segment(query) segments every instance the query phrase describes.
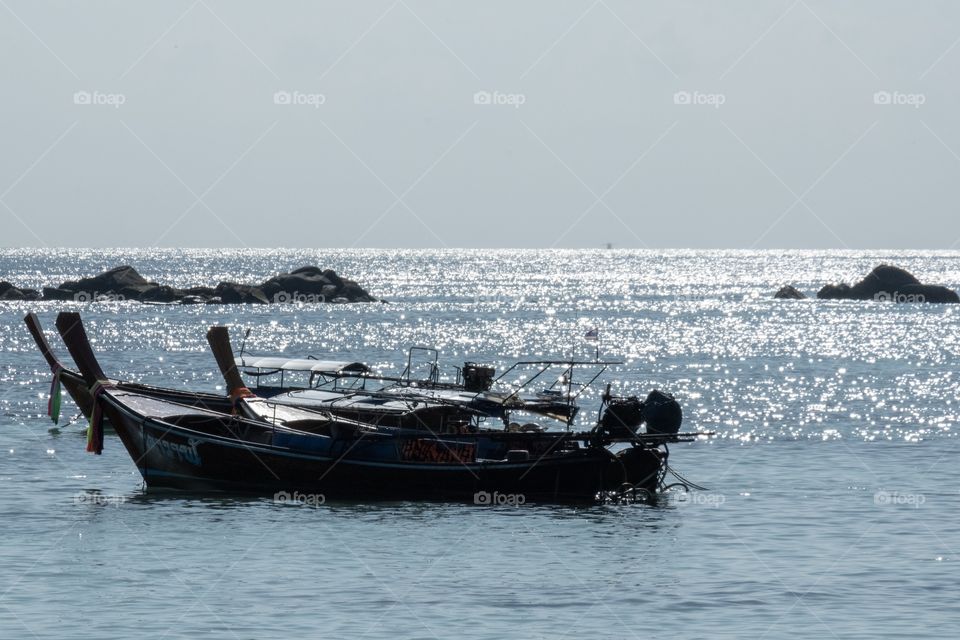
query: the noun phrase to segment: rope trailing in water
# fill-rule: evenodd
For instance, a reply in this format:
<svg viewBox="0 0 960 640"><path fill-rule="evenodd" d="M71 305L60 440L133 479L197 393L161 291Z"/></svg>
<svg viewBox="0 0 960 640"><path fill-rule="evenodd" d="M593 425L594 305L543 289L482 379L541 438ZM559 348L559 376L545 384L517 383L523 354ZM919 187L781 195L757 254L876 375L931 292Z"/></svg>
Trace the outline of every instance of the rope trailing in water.
<svg viewBox="0 0 960 640"><path fill-rule="evenodd" d="M87 431L87 444L86 451L94 453L99 456L102 452L104 439L103 430L103 418L101 404L99 400L105 389L101 383L97 382L91 388L91 394L93 397L93 409Z"/></svg>
<svg viewBox="0 0 960 640"><path fill-rule="evenodd" d="M699 491L707 491L708 489L689 480L684 477L668 465L666 470L672 475L680 481L687 489L691 488L695 489ZM676 483L668 486L674 486Z"/></svg>
<svg viewBox="0 0 960 640"><path fill-rule="evenodd" d="M54 424L59 424L59 420L61 412L62 391L61 386L61 373L64 368L58 364L53 367L53 377L51 382L50 395L48 402L48 408L47 415L53 420Z"/></svg>

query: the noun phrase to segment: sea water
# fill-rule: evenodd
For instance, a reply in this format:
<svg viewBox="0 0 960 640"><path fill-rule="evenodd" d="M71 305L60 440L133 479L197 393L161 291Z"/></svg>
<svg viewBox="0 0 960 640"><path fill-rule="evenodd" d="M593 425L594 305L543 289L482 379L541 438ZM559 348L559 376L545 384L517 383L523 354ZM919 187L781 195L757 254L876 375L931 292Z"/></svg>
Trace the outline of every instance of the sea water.
<svg viewBox="0 0 960 640"><path fill-rule="evenodd" d="M356 280L388 304L280 304L268 306L151 306L132 302L0 303L0 638L340 638L344 637L637 638L954 637L960 627L960 468L959 308L949 305L772 299L775 290L788 282L811 294L826 282L855 281L884 261L905 267L925 281L960 288L960 252L134 250L5 250L0 253L0 277L20 286L46 287L129 263L149 279L177 286L214 285L221 280L253 282L311 263ZM53 332L53 320L60 309L80 310L105 370L112 376L173 387L222 392L222 382L204 337L211 324L229 324L250 353L362 360L386 373L399 374L411 345L436 347L445 373L467 360L493 363L501 370L518 358L603 358L619 361L582 398L581 427L594 420L605 383L616 393L645 395L653 387L674 393L685 409L685 428L715 431L713 438L671 446L670 464L705 490L671 493L656 506L473 505L407 502L280 504L268 498L147 492L117 437L108 433L102 457L85 453L84 423L66 397L60 427L44 416L50 373L21 321L28 309L37 311L56 350L66 353ZM595 327L599 341L583 339Z"/></svg>

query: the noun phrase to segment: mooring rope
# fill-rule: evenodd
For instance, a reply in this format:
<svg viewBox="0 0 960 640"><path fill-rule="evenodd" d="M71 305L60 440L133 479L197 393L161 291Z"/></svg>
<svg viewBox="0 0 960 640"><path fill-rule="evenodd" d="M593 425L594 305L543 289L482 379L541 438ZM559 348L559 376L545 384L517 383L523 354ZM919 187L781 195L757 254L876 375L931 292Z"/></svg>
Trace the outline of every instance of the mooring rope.
<svg viewBox="0 0 960 640"><path fill-rule="evenodd" d="M666 471L668 472L680 481L680 483L674 483L665 488L665 489L682 483L687 489L692 488L701 491L707 491L708 489L689 480L684 477L667 464Z"/></svg>

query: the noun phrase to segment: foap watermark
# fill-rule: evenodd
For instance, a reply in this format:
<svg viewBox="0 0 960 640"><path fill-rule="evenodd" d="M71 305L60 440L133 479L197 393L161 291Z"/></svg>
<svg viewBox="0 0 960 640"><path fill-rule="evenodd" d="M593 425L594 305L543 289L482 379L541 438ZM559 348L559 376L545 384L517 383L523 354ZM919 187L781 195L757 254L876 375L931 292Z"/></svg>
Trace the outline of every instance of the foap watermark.
<svg viewBox="0 0 960 640"><path fill-rule="evenodd" d="M275 105L309 106L317 109L326 102L326 96L321 93L306 93L295 90L294 91L278 90L273 95L273 101Z"/></svg>
<svg viewBox="0 0 960 640"><path fill-rule="evenodd" d="M117 108L126 103L126 96L121 93L107 93L96 90L92 91L81 90L73 93L73 103L77 105L110 106Z"/></svg>
<svg viewBox="0 0 960 640"><path fill-rule="evenodd" d="M92 302L122 302L127 300L126 296L110 292L79 291L74 293L73 298L75 302L85 303Z"/></svg>
<svg viewBox="0 0 960 640"><path fill-rule="evenodd" d="M73 497L74 504L105 506L119 506L127 501L127 497L118 495L103 494L92 492L80 492Z"/></svg>
<svg viewBox="0 0 960 640"><path fill-rule="evenodd" d="M273 500L275 504L290 504L304 506L309 506L318 507L323 505L326 501L324 494L301 493L297 491L290 493L285 491L281 491L274 494Z"/></svg>
<svg viewBox="0 0 960 640"><path fill-rule="evenodd" d="M873 104L880 105L909 106L917 108L926 103L926 96L922 93L906 93L898 91L888 91L883 90L873 93Z"/></svg>
<svg viewBox="0 0 960 640"><path fill-rule="evenodd" d="M525 94L519 93L506 93L495 90L491 92L483 90L473 94L473 101L475 105L511 106L517 108L525 104L526 100Z"/></svg>
<svg viewBox="0 0 960 640"><path fill-rule="evenodd" d="M726 500L725 494L700 492L691 492L688 491L677 494L677 504L680 506L694 505L717 508L725 504Z"/></svg>
<svg viewBox="0 0 960 640"><path fill-rule="evenodd" d="M682 90L673 94L673 101L675 105L682 105L709 106L718 109L726 102L726 96L722 93L709 93L698 91L688 91Z"/></svg>
<svg viewBox="0 0 960 640"><path fill-rule="evenodd" d="M882 302L909 303L923 303L926 299L923 294L906 294L894 291L892 292L881 291L874 295L874 300Z"/></svg>
<svg viewBox="0 0 960 640"><path fill-rule="evenodd" d="M526 503L526 499L524 494L511 494L507 493L480 491L474 494L474 504L484 506L520 506Z"/></svg>
<svg viewBox="0 0 960 640"><path fill-rule="evenodd" d="M297 290L292 292L279 292L274 295L272 299L273 303L288 304L311 303L323 303L327 301L326 296L322 294L310 293L302 293Z"/></svg>
<svg viewBox="0 0 960 640"><path fill-rule="evenodd" d="M924 494L916 493L893 491L881 490L874 493L874 504L878 506L911 506L914 508L918 508L927 501Z"/></svg>

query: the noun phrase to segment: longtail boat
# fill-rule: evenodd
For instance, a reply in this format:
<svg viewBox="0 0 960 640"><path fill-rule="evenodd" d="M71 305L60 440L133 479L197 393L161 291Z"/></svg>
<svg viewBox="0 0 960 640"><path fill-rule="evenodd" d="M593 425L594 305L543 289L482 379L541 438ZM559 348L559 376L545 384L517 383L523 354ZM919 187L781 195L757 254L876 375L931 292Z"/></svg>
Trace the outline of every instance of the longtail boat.
<svg viewBox="0 0 960 640"><path fill-rule="evenodd" d="M90 392L93 405L92 450L99 454L103 448L102 416L109 419L148 487L269 493L320 494L326 499L374 498L379 499L470 499L482 503L495 494L521 496L524 501L592 502L605 493L627 487L653 494L662 480L668 457L664 442L690 439L698 434L618 434L616 429L601 428L582 434L563 432L553 435L551 448L535 456L529 450L509 449L497 458L487 434L436 435L399 429L388 432L375 428L339 428L343 423L324 416L294 424L265 422L150 396L114 384L104 374L94 354L78 313L62 312L56 324ZM506 436L542 439L544 434L502 434ZM628 443L627 448L614 453L608 445Z"/></svg>

